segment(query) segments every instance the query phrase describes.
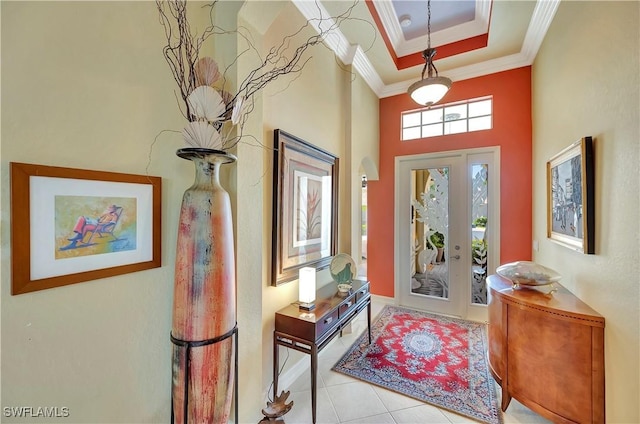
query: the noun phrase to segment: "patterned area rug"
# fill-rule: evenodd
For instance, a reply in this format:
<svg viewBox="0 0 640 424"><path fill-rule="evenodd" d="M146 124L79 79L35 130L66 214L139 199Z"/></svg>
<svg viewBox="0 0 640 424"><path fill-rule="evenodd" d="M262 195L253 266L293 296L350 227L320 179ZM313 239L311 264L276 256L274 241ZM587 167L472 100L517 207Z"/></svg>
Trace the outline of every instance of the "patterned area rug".
<svg viewBox="0 0 640 424"><path fill-rule="evenodd" d="M334 370L365 381L486 423L502 423L502 417L497 398L495 385L489 371L486 356L488 344L485 324L440 316L387 305L372 326L372 344L369 345L366 331L334 366Z"/></svg>

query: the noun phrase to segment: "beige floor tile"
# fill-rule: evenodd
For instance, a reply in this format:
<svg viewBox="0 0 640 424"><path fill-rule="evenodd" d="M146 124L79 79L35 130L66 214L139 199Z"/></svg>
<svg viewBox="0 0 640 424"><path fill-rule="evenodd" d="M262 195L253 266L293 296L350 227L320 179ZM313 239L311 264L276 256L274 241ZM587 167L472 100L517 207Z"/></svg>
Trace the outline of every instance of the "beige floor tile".
<svg viewBox="0 0 640 424"><path fill-rule="evenodd" d="M346 345L343 342L342 337L336 336L325 348L321 350L318 356L321 360L327 358L339 358L343 356L343 355L350 346L350 344Z"/></svg>
<svg viewBox="0 0 640 424"><path fill-rule="evenodd" d="M354 382L352 383L344 384L333 386L328 386L326 389L340 421L343 422L382 414L388 412L383 404L371 386L371 385L361 382Z"/></svg>
<svg viewBox="0 0 640 424"><path fill-rule="evenodd" d="M366 320L361 320L363 321L354 322L351 329L351 333L344 332L342 337L340 338L342 342L345 347L345 352L350 348L367 329L367 324Z"/></svg>
<svg viewBox="0 0 640 424"><path fill-rule="evenodd" d="M454 413L447 410L441 409L440 410L447 418L451 423L456 424L470 424L477 423L477 421L465 416Z"/></svg>
<svg viewBox="0 0 640 424"><path fill-rule="evenodd" d="M442 411L431 405L424 404L422 405L413 407L391 412L393 418L397 424L421 424L425 423L438 424L449 424L449 421Z"/></svg>
<svg viewBox="0 0 640 424"><path fill-rule="evenodd" d="M401 394L396 392L385 389L381 387L376 386L372 386L374 390L377 394L389 412L390 411L394 411L416 406L422 405L425 403L418 400Z"/></svg>
<svg viewBox="0 0 640 424"><path fill-rule="evenodd" d="M341 355L339 356L322 358L319 359L318 368L318 373L323 382L323 386L327 387L349 383L358 382L361 380L356 379L345 374L334 371L332 369L335 364L341 357Z"/></svg>
<svg viewBox="0 0 640 424"><path fill-rule="evenodd" d="M294 401L293 408L284 417L286 424L308 424L312 423L311 391L302 391L300 392L292 392L287 401ZM335 424L340 423L326 389L322 388L317 390L317 405L316 424Z"/></svg>
<svg viewBox="0 0 640 424"><path fill-rule="evenodd" d="M396 424L392 417L389 413L382 414L368 417L362 418L345 422L345 424Z"/></svg>

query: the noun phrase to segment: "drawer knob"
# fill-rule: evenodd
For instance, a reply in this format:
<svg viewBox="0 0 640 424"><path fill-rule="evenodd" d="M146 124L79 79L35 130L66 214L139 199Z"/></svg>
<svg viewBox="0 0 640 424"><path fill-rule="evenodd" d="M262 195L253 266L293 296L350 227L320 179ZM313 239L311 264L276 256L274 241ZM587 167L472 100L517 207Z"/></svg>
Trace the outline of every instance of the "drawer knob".
<svg viewBox="0 0 640 424"><path fill-rule="evenodd" d="M329 318L325 319L325 324L328 324L332 322L333 321L333 317L327 317Z"/></svg>
<svg viewBox="0 0 640 424"><path fill-rule="evenodd" d="M345 305L347 308L351 306L353 304L351 302L347 302L349 303L345 303L347 304Z"/></svg>

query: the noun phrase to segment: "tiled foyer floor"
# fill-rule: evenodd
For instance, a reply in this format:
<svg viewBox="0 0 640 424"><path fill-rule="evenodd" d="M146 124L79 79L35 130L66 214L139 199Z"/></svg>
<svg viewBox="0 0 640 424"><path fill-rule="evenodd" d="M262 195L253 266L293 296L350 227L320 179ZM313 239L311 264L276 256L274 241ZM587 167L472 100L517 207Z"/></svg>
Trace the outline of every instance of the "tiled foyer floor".
<svg viewBox="0 0 640 424"><path fill-rule="evenodd" d="M366 312L362 312L353 322L351 334L345 334L341 337L337 337L319 354L318 367L317 424L351 423L374 424L385 423L408 424L440 423L444 424L455 423L475 423L473 420L382 388L361 381L331 370L333 366L366 328ZM311 424L311 398L309 368L288 388L279 388L292 391L289 400L294 400L294 407L284 417L286 424ZM505 424L526 423L550 423L513 399L503 417ZM385 305L374 301L372 305L372 322Z"/></svg>

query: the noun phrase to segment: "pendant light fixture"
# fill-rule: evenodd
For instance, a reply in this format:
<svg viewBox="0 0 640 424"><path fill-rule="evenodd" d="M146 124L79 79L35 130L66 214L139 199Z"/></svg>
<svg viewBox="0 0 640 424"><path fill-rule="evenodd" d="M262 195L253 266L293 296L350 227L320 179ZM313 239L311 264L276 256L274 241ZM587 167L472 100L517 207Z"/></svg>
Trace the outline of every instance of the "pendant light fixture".
<svg viewBox="0 0 640 424"><path fill-rule="evenodd" d="M408 92L414 101L424 106L429 107L439 101L447 93L451 86L452 82L449 78L442 76L438 76L438 72L433 63L433 58L436 54L436 49L431 47L430 29L431 13L431 0L427 0L428 18L428 23L427 27L428 45L427 49L423 51L422 55L425 60L425 65L422 71L421 80L414 83L409 87ZM425 71L427 71L427 77L425 80Z"/></svg>

